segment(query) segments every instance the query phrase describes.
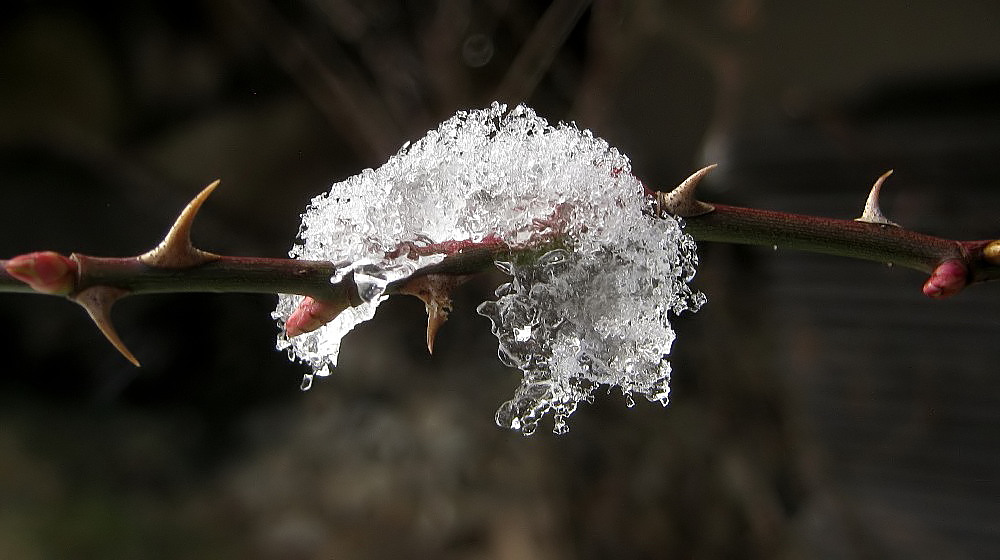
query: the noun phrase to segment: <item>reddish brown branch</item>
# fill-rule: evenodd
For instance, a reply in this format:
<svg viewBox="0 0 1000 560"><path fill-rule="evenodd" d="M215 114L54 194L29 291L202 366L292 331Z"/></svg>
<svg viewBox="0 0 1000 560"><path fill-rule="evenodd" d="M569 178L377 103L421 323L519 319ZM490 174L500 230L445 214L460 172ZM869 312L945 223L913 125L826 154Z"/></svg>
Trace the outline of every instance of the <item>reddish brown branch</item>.
<svg viewBox="0 0 1000 560"><path fill-rule="evenodd" d="M686 219L686 229L696 240L772 246L855 258L899 265L929 273L943 260L962 257L963 251L961 242L933 237L897 227L852 220L835 219L715 204L712 212Z"/></svg>
<svg viewBox="0 0 1000 560"><path fill-rule="evenodd" d="M32 292L65 295L85 308L101 329L126 357L137 363L118 338L110 322L110 308L116 300L127 295L169 292L232 292L301 294L311 299L290 330L294 334L330 321L336 312L361 302L350 274L337 284L330 281L338 273L338 265L330 262L212 255L192 247L189 237L191 223L214 183L190 203L159 247L139 257L109 258L73 254L68 258L53 252L31 253L0 262L0 292ZM895 264L930 274L923 293L931 297L948 297L970 284L1000 279L1000 240L956 241L917 233L891 224L877 208L877 194L885 175L877 182L861 219L845 220L698 202L693 196L694 188L710 167L693 175L672 192L656 195L658 210L684 217L686 231L697 240L781 247ZM552 248L558 240L547 237L535 246L512 247L492 238L478 242L448 241L432 246L409 247L420 254L439 253L448 255L439 263L419 270L412 276L388 285L388 295L414 290L406 284L422 277L465 277L490 269L495 261L529 257Z"/></svg>
<svg viewBox="0 0 1000 560"><path fill-rule="evenodd" d="M1000 278L1000 240L959 241L940 238L907 230L890 221L883 216L878 204L878 196L883 183L892 172L884 173L874 184L861 217L854 221L706 203L697 200L694 195L698 182L715 166L708 166L692 175L672 192L655 194L658 210L681 216L685 219L685 229L697 240L779 247L863 259L907 267L932 275L924 287L924 293L931 297L947 297L955 294L968 285Z"/></svg>

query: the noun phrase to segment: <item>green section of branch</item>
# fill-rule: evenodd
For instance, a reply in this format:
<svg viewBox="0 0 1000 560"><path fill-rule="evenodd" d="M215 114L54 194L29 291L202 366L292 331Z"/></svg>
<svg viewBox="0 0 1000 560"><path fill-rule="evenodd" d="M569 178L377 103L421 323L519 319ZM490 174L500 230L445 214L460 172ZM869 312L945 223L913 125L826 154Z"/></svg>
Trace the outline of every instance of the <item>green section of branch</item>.
<svg viewBox="0 0 1000 560"><path fill-rule="evenodd" d="M0 292L17 293L37 293L27 284L11 276L6 270L6 266L7 260L0 260Z"/></svg>

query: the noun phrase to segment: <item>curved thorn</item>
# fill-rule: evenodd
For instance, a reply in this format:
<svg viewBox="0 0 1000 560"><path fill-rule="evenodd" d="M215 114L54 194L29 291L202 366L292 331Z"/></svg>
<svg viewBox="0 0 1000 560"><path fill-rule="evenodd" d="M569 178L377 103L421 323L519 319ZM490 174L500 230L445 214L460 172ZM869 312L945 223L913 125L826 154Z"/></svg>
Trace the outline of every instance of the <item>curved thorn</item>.
<svg viewBox="0 0 1000 560"><path fill-rule="evenodd" d="M207 186L184 208L163 240L157 247L138 258L147 265L163 268L186 268L202 264L218 259L218 255L196 249L192 244L190 238L191 227L195 218L203 203L219 184L221 180L216 180Z"/></svg>
<svg viewBox="0 0 1000 560"><path fill-rule="evenodd" d="M140 367L141 363L137 359L128 349L117 333L111 321L110 314L111 308L116 301L128 293L124 290L107 286L93 286L78 293L71 299L83 307L99 329L113 346L128 360L136 367Z"/></svg>
<svg viewBox="0 0 1000 560"><path fill-rule="evenodd" d="M438 331L447 320L452 307L451 293L455 288L469 279L470 275L452 276L430 274L409 280L398 289L400 294L411 295L416 297L424 303L427 316L426 337L426 343L429 354L433 354L434 345Z"/></svg>
<svg viewBox="0 0 1000 560"><path fill-rule="evenodd" d="M426 343L429 355L433 355L433 349L437 333L442 325L447 321L451 305L450 299L443 303L439 302L429 303L425 305L427 314Z"/></svg>
<svg viewBox="0 0 1000 560"><path fill-rule="evenodd" d="M699 183L718 164L712 164L701 169L692 174L673 190L667 193L658 193L657 198L658 205L661 212L665 211L682 218L696 216L712 212L715 208L711 205L695 199L694 191Z"/></svg>
<svg viewBox="0 0 1000 560"><path fill-rule="evenodd" d="M887 219L882 212L879 203L880 190L884 182L893 172L893 170L888 170L879 177L874 184L868 196L862 216L854 221L858 221L881 225L900 227L900 225Z"/></svg>

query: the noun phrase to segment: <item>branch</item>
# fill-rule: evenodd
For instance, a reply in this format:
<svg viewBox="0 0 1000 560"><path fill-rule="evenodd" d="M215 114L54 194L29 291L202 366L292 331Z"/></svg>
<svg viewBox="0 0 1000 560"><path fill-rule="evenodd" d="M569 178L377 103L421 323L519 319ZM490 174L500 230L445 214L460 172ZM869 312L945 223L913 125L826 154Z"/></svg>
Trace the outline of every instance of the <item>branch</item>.
<svg viewBox="0 0 1000 560"><path fill-rule="evenodd" d="M202 204L218 184L218 180L207 187L184 209L163 241L155 249L136 257L110 258L73 254L68 257L49 251L22 255L0 262L0 292L30 292L64 296L84 307L101 331L124 356L138 366L139 362L127 349L110 322L110 309L117 300L128 295L171 292L227 292L300 294L308 297L298 317L289 318L285 326L291 336L315 329L334 318L342 309L362 303L351 274L335 284L330 281L346 263L217 255L194 248L190 240L191 225ZM693 195L696 185L714 166L699 170L670 193L647 193L657 212L683 217L686 229L696 240L774 246L896 264L931 274L922 291L930 297L948 297L970 284L1000 279L1000 240L954 241L909 231L886 220L878 207L878 192L888 173L876 181L861 219L843 220L699 202ZM389 285L386 294L408 293L422 298L429 308L428 347L442 318L431 316L431 310L450 305L436 285L451 286L470 276L491 268L496 260L534 256L553 247L558 240L547 237L532 245L512 247L494 239L479 241L450 241L418 249L424 254L445 254L444 260Z"/></svg>
<svg viewBox="0 0 1000 560"><path fill-rule="evenodd" d="M882 185L891 171L883 175L875 182L861 217L854 220L836 219L716 204L708 204L697 200L694 195L695 188L702 178L716 166L712 165L698 171L671 192L656 194L658 210L684 218L686 231L697 240L779 247L835 255L898 265L931 274L923 292L930 297L948 297L970 284L1000 279L1000 240L959 241L940 238L907 230L886 219L879 208L878 197Z"/></svg>
<svg viewBox="0 0 1000 560"><path fill-rule="evenodd" d="M64 296L84 307L96 325L121 354L136 366L141 365L118 335L110 319L110 311L115 302L126 296L159 293L201 292L280 293L308 296L305 319L294 328L289 320L289 329L292 335L312 330L331 320L342 310L362 303L351 273L337 283L330 282L340 267L332 262L273 258L222 256L196 249L191 243L190 233L193 222L203 203L220 182L216 181L209 185L185 207L161 243L151 251L139 256L118 258L96 257L74 253L67 257L51 251L35 252L0 261L0 292L37 293ZM387 287L386 294L407 293L407 282L418 278L436 276L463 277L484 271L504 253L536 251L541 247L511 249L506 244L489 240L479 243L447 243L419 249L422 254L448 253L440 263L420 269L404 281L393 282ZM428 345L432 344L434 333L429 322Z"/></svg>

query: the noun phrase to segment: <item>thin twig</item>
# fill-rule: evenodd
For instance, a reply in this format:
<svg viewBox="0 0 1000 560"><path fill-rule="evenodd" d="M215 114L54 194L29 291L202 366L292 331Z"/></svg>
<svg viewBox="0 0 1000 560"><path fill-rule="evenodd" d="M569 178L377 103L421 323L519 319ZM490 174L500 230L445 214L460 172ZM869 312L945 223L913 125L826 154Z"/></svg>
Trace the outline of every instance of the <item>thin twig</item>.
<svg viewBox="0 0 1000 560"><path fill-rule="evenodd" d="M555 0L547 10L526 41L507 71L502 82L497 88L495 99L512 104L523 102L535 89L580 18L590 4L590 0Z"/></svg>
<svg viewBox="0 0 1000 560"><path fill-rule="evenodd" d="M361 156L376 162L399 148L396 139L402 135L374 93L364 83L352 66L341 64L338 72L334 72L291 24L266 1L231 1L228 6L244 21L246 28L255 34L278 64L297 84L302 91L330 123L344 132L343 136Z"/></svg>

